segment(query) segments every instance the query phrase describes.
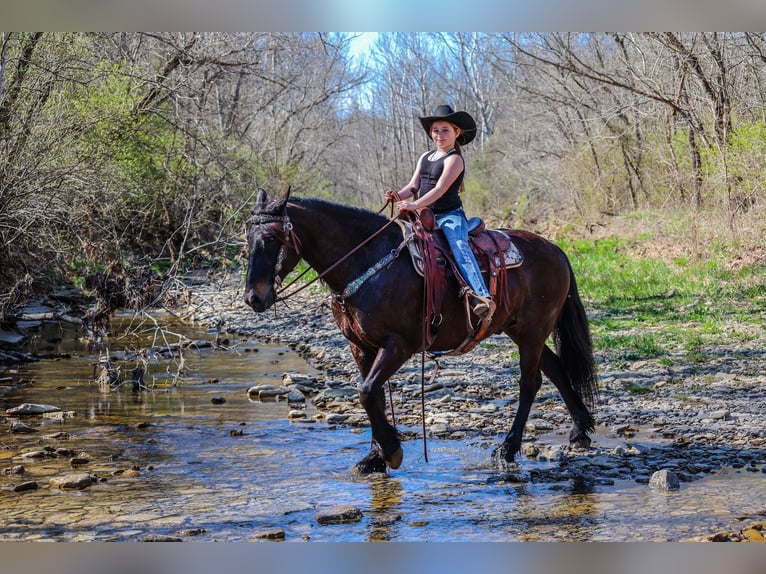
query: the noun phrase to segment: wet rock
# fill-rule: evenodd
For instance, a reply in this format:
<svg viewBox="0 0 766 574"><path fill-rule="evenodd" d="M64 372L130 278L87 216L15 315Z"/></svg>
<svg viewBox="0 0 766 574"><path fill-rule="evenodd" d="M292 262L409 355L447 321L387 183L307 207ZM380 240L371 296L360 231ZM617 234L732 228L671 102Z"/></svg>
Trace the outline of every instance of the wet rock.
<svg viewBox="0 0 766 574"><path fill-rule="evenodd" d="M113 476L118 476L124 478L134 478L140 476L140 467L135 465L128 469L120 469L113 472Z"/></svg>
<svg viewBox="0 0 766 574"><path fill-rule="evenodd" d="M649 481L649 485L659 490L671 491L680 489L680 482L678 476L671 471L664 469L653 473Z"/></svg>
<svg viewBox="0 0 766 574"><path fill-rule="evenodd" d="M287 400L289 404L305 404L306 398L302 392L292 387L289 387L289 392L287 395Z"/></svg>
<svg viewBox="0 0 766 574"><path fill-rule="evenodd" d="M31 304L21 310L18 316L19 320L30 321L36 321L55 318L56 314L53 308L49 307L49 306L37 303L38 304Z"/></svg>
<svg viewBox="0 0 766 574"><path fill-rule="evenodd" d="M39 432L38 429L35 428L20 422L15 421L10 424L9 432L15 434L29 434Z"/></svg>
<svg viewBox="0 0 766 574"><path fill-rule="evenodd" d="M254 533L252 537L253 540L262 540L281 541L285 541L285 534L284 530L280 529L271 529Z"/></svg>
<svg viewBox="0 0 766 574"><path fill-rule="evenodd" d="M27 482L21 483L12 487L11 490L16 493L36 490L40 487L36 481L29 481Z"/></svg>
<svg viewBox="0 0 766 574"><path fill-rule="evenodd" d="M363 514L356 506L347 505L345 506L338 506L319 511L314 518L322 525L349 523L357 522L361 521Z"/></svg>
<svg viewBox="0 0 766 574"><path fill-rule="evenodd" d="M177 532L182 536L187 536L189 537L198 536L209 531L204 528L193 528L191 529L184 529Z"/></svg>
<svg viewBox="0 0 766 574"><path fill-rule="evenodd" d="M183 542L182 538L175 536L159 534L152 533L144 536L140 539L140 542Z"/></svg>
<svg viewBox="0 0 766 574"><path fill-rule="evenodd" d="M55 452L47 450L37 450L23 453L21 456L24 459L34 459L51 458L55 458L58 456Z"/></svg>
<svg viewBox="0 0 766 574"><path fill-rule="evenodd" d="M331 413L326 415L325 419L328 424L339 424L344 422L348 420L351 415L343 413ZM763 471L766 472L766 470Z"/></svg>
<svg viewBox="0 0 766 574"><path fill-rule="evenodd" d="M220 396L215 396L211 398L211 403L217 405L224 404L227 402L225 398Z"/></svg>
<svg viewBox="0 0 766 574"><path fill-rule="evenodd" d="M752 542L766 542L766 538L764 537L762 529L762 525L755 525L743 530L742 535L747 541Z"/></svg>
<svg viewBox="0 0 766 574"><path fill-rule="evenodd" d="M89 456L82 453L77 456L70 459L70 465L73 467L86 465L90 463L91 461Z"/></svg>
<svg viewBox="0 0 766 574"><path fill-rule="evenodd" d="M258 400L262 401L277 400L289 394L290 390L286 388L273 386L274 385L254 385L248 389L247 393L249 398L252 400Z"/></svg>
<svg viewBox="0 0 766 574"><path fill-rule="evenodd" d="M358 393L356 389L346 388L329 388L321 391L312 399L312 403L318 406L322 404L326 404L330 401L339 399L344 400L349 400L357 397Z"/></svg>
<svg viewBox="0 0 766 574"><path fill-rule="evenodd" d="M63 431L59 431L54 433L43 435L42 439L49 440L69 440L74 436L69 433Z"/></svg>
<svg viewBox="0 0 766 574"><path fill-rule="evenodd" d="M52 405L40 404L24 403L19 406L7 409L6 414L19 416L26 415L37 415L61 411L60 408Z"/></svg>
<svg viewBox="0 0 766 574"><path fill-rule="evenodd" d="M285 372L282 376L282 382L284 386L299 385L308 389L319 389L322 385L317 378L306 374L291 372Z"/></svg>
<svg viewBox="0 0 766 574"><path fill-rule="evenodd" d="M15 465L2 469L2 474L7 475L21 475L25 473L25 467L22 465Z"/></svg>
<svg viewBox="0 0 766 574"><path fill-rule="evenodd" d="M13 349L18 347L22 345L28 338L17 332L13 331L1 330L0 328L0 348Z"/></svg>
<svg viewBox="0 0 766 574"><path fill-rule="evenodd" d="M288 412L288 419L294 420L295 419L302 419L306 418L306 414L304 410L293 409Z"/></svg>
<svg viewBox="0 0 766 574"><path fill-rule="evenodd" d="M72 474L51 478L50 481L51 486L62 489L83 489L92 485L94 481L92 476L87 473L78 473L76 474Z"/></svg>

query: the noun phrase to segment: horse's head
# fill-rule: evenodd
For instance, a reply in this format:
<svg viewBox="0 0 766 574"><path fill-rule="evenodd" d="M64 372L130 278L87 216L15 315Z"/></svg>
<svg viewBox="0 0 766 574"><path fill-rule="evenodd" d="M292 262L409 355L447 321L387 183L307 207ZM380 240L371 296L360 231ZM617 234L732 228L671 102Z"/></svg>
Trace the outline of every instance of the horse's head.
<svg viewBox="0 0 766 574"><path fill-rule="evenodd" d="M292 229L292 224L287 216L286 208L289 192L284 197L271 201L264 190L259 189L255 206L247 223L248 265L244 295L245 302L257 312L262 312L270 308L276 301L276 288L287 274L294 269L300 259L300 245Z"/></svg>

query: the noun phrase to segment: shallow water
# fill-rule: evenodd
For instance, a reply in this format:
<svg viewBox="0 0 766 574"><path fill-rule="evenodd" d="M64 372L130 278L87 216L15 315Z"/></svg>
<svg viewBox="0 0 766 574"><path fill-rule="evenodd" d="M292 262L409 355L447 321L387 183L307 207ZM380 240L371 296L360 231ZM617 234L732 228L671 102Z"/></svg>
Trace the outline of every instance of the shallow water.
<svg viewBox="0 0 766 574"><path fill-rule="evenodd" d="M766 511L766 474L729 469L683 485L678 492L659 492L631 481L587 488L573 483L537 483L529 481L529 472L546 464L525 459L511 472L493 467L490 454L498 440L446 441L429 438L427 463L420 440L406 442L404 466L386 476L359 477L349 471L369 448L370 430L336 427L309 418L316 411L308 404L309 420L291 422L286 402L252 402L245 391L255 383L280 381L283 371L317 373L290 349L244 341L229 341L232 351L205 349L186 353L184 379L174 380L178 361L153 358L145 380L152 391L133 392L131 383L108 391L93 381L94 363L99 358L66 338L52 350L73 353L72 358L30 364L18 376L34 381L0 398L0 412L24 402L52 404L75 414L61 419L24 416L22 420L40 430L33 435L5 435L1 440L0 469L23 463L25 475L0 475L0 540L131 541L153 534L178 536L186 540L244 541L272 528L284 530L286 540L341 541L670 541L735 528L738 517ZM22 460L18 455L48 445L88 453L91 463L73 470L67 457ZM364 512L357 523L323 526L314 519L318 511L349 503ZM84 490L61 490L47 487L51 476L88 471L103 479ZM35 479L41 488L21 493L11 492L10 486ZM70 439L42 439L60 430L70 434ZM186 332L191 339L212 339L215 334ZM112 353L124 344L136 345L137 341L112 342ZM213 404L212 397L224 397L225 404ZM142 336L156 336L150 328Z"/></svg>

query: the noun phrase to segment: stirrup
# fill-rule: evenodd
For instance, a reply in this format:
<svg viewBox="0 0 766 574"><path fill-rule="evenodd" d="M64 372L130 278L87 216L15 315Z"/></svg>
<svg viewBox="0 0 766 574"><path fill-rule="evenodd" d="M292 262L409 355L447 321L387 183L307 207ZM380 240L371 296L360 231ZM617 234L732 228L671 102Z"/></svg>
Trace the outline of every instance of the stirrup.
<svg viewBox="0 0 766 574"><path fill-rule="evenodd" d="M496 309L494 302L489 298L488 298L473 294L472 296L474 303L472 309L473 314L486 323L490 322Z"/></svg>

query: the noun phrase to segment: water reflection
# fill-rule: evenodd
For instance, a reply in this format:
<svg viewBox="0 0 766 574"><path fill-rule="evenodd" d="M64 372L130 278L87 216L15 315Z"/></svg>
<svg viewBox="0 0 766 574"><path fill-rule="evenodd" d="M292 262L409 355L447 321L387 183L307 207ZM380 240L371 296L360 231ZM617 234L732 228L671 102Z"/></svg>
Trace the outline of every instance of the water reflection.
<svg viewBox="0 0 766 574"><path fill-rule="evenodd" d="M371 515L369 531L367 541L373 542L378 541L393 541L398 537L398 526L402 519L401 511L403 490L400 480L396 478L376 473L367 479L371 489L370 510Z"/></svg>

